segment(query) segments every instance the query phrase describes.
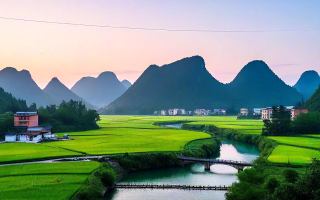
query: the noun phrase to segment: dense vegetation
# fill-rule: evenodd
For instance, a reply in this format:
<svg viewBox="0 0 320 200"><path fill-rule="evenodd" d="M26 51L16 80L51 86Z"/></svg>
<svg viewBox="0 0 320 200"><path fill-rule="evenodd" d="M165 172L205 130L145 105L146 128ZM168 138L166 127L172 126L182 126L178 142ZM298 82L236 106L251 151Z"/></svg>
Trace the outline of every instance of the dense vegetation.
<svg viewBox="0 0 320 200"><path fill-rule="evenodd" d="M25 100L17 99L14 97L9 93L5 92L3 88L0 87L0 113L4 113L9 111L11 112L24 111L28 110L28 108Z"/></svg>
<svg viewBox="0 0 320 200"><path fill-rule="evenodd" d="M311 111L320 112L320 85L319 87L316 91L306 102L304 106L308 108Z"/></svg>
<svg viewBox="0 0 320 200"><path fill-rule="evenodd" d="M8 132L13 130L14 123L13 120L13 113L19 111L25 111L29 110L29 109L26 104L26 100L17 99L11 95L12 94L5 92L0 86L0 139L4 139L4 134Z"/></svg>
<svg viewBox="0 0 320 200"><path fill-rule="evenodd" d="M279 168L273 167L267 167L262 164L258 164L251 168L246 169L238 174L239 183L234 183L229 190L231 192L226 194L227 200L245 200L249 199L253 200L268 199L283 199L298 200L302 199L315 200L319 199L320 195L320 184L319 180L320 176L320 161L313 158L312 164L308 168L305 174L299 174L296 170L292 169Z"/></svg>
<svg viewBox="0 0 320 200"><path fill-rule="evenodd" d="M167 167L178 166L179 164L178 156L185 155L183 156L206 158L214 154L218 153L220 149L220 145L219 141L212 139L207 139L203 141L201 139L199 143L193 145L193 148L189 148L185 150L181 150L180 152L162 152L156 153L134 154L129 154L127 153L122 156L117 156L113 158L115 160L128 172L143 170L162 168Z"/></svg>
<svg viewBox="0 0 320 200"><path fill-rule="evenodd" d="M58 107L54 105L48 106L46 108L42 107L38 108L39 120L39 124L43 126L45 125L49 125L53 126L53 131L56 132L84 131L87 130L98 129L97 121L99 121L100 117L98 113L94 110L88 110L85 105L81 102L71 100L68 102L63 101Z"/></svg>
<svg viewBox="0 0 320 200"><path fill-rule="evenodd" d="M302 95L295 89L287 85L276 75L272 71L263 61L252 61L245 66L231 83L227 84L220 83L206 70L203 58L199 56L188 57L175 62L160 67L156 65L149 66L140 77L123 95L107 106L104 114L150 114L158 110L174 108L183 108L187 110L193 110L202 108L206 109L223 108L227 109L227 114L237 114L241 107L263 107L283 103L287 105L295 105L302 99ZM263 90L263 95L260 94Z"/></svg>
<svg viewBox="0 0 320 200"><path fill-rule="evenodd" d="M103 163L98 169L94 171L86 182L80 189L73 199L86 200L102 199L105 189L110 187L115 183L117 176L117 169L110 163Z"/></svg>
<svg viewBox="0 0 320 200"><path fill-rule="evenodd" d="M316 112L302 113L292 121L290 111L286 111L284 107L280 105L279 109L275 106L273 106L272 111L272 120L266 120L268 119L263 120L264 124L262 135L269 136L282 136L286 135L307 134L320 134L320 113Z"/></svg>
<svg viewBox="0 0 320 200"><path fill-rule="evenodd" d="M267 119L263 120L264 124L262 135L267 135L271 136L278 135L287 135L291 133L292 132L291 125L291 115L290 111L287 111L284 106L280 105L278 109L276 106L273 106L272 109L272 113L271 118L273 119L269 120Z"/></svg>

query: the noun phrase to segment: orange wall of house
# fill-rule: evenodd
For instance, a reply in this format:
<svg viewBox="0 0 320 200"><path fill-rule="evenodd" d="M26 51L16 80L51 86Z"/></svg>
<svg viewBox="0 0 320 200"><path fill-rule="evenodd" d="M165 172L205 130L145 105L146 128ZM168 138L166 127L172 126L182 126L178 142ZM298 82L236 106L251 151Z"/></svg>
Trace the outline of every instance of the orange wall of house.
<svg viewBox="0 0 320 200"><path fill-rule="evenodd" d="M36 116L22 116L25 117L27 118L25 119L20 120L20 118L21 116L14 116L14 126L21 126L34 127L38 126L38 115L34 115ZM25 123L19 123L21 122L27 122Z"/></svg>

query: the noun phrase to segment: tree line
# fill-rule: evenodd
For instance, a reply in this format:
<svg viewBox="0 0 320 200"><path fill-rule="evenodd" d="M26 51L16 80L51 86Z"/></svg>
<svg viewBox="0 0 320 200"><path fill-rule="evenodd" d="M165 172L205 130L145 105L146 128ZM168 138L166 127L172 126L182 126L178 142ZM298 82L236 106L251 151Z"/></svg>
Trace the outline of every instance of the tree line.
<svg viewBox="0 0 320 200"><path fill-rule="evenodd" d="M75 101L71 100L68 102L63 101L59 106L53 105L42 107L37 108L36 104L34 103L28 107L24 100L16 100L12 95L5 92L0 88L0 95L5 94L0 97L0 117L0 136L3 140L5 134L11 131L15 131L14 126L14 113L18 111L37 111L39 116L39 126L52 126L52 132L61 132L82 131L89 130L98 129L97 121L99 121L100 117L96 110L87 109L85 105L80 101Z"/></svg>
<svg viewBox="0 0 320 200"><path fill-rule="evenodd" d="M262 130L262 135L269 136L282 136L286 135L305 134L320 134L320 112L314 112L302 113L293 120L291 120L291 112L285 109L282 105L278 107L274 106L272 108L271 120L265 119L264 121L263 119L264 127Z"/></svg>
<svg viewBox="0 0 320 200"><path fill-rule="evenodd" d="M37 109L39 116L39 124L42 126L52 126L53 132L61 132L82 131L96 129L98 129L97 121L99 121L100 117L96 110L87 109L85 105L80 101L71 100L68 102L63 101L59 106L53 105L48 106Z"/></svg>

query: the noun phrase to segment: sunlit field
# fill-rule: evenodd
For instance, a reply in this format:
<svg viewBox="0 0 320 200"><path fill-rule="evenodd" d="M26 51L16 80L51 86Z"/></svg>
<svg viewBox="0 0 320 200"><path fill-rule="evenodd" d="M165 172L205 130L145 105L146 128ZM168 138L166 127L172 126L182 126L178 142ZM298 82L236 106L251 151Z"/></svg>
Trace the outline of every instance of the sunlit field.
<svg viewBox="0 0 320 200"><path fill-rule="evenodd" d="M283 137L277 136L275 137L267 137L269 138L276 141L281 144L285 144L302 147L306 147L311 148L320 149L320 137L319 139L315 138L301 137Z"/></svg>
<svg viewBox="0 0 320 200"><path fill-rule="evenodd" d="M92 172L100 166L100 163L96 162L67 162L65 163L51 163L29 164L10 166L0 166L0 190L1 192L0 199L70 199L73 195L83 184Z"/></svg>
<svg viewBox="0 0 320 200"><path fill-rule="evenodd" d="M235 116L101 116L101 121L98 122L100 129L88 131L67 133L74 140L68 141L63 141L38 144L10 143L0 144L0 162L16 161L23 160L67 156L96 155L145 152L164 151L178 151L185 147L189 143L188 148L193 148L193 144L197 146L197 141L191 143L191 141L210 138L210 135L202 132L182 130L171 128L165 128L153 125L156 122L168 122L177 121L177 123L182 122L193 124L213 125L223 129L236 129L239 133L260 135L263 125L262 120L237 120ZM312 148L316 149L320 148L320 140L319 135L304 135L300 137L269 137L280 144L284 144L308 148ZM269 159L269 161L281 163L287 162L288 155L284 154L278 154L276 149ZM295 157L297 163L307 163L306 159L310 160L307 154L307 158L302 158L302 162L298 162L299 157ZM66 133L57 133L60 137ZM289 150L287 154L293 154ZM298 148L304 150L309 149Z"/></svg>
<svg viewBox="0 0 320 200"><path fill-rule="evenodd" d="M141 152L160 151L178 151L185 147L190 141L200 139L210 138L210 135L205 133L200 132L180 130L169 128L162 128L158 126L154 126L152 123L166 121L188 121L192 123L209 124L213 124L220 128L232 128L250 132L260 134L262 126L262 120L237 120L235 117L198 116L101 116L101 120L99 123L101 130L67 133L75 140L50 143L43 144L54 147L59 147L92 155Z"/></svg>
<svg viewBox="0 0 320 200"><path fill-rule="evenodd" d="M75 152L74 152L59 148L47 146L42 144L20 143L3 143L1 144L0 145L0 162L15 161L33 159L39 159L51 157L64 156L77 156L82 155L82 154Z"/></svg>
<svg viewBox="0 0 320 200"><path fill-rule="evenodd" d="M320 152L316 150L308 149L297 147L282 145L280 145L275 148L267 160L270 162L276 163L291 164L297 165L310 164L313 157L314 158L320 159Z"/></svg>

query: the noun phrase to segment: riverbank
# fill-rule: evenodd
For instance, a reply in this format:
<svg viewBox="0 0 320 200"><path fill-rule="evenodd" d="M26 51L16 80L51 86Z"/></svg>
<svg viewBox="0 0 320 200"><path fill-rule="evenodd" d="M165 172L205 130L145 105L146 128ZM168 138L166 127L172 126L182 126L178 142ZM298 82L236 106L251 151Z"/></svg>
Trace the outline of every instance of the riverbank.
<svg viewBox="0 0 320 200"><path fill-rule="evenodd" d="M239 183L234 183L229 189L229 193L226 194L226 200L267 199L319 199L320 189L320 185L317 180L320 178L320 161L316 159L312 159L311 165L294 165L289 161L286 163L272 163L268 161L270 155L279 145L277 141L281 138L270 138L259 135L253 135L240 133L236 130L232 129L220 129L213 125L185 124L181 127L186 130L203 131L207 132L210 131L210 134L227 138L234 140L258 145L262 152L257 160L255 161L256 165L251 168L246 169L238 174Z"/></svg>
<svg viewBox="0 0 320 200"><path fill-rule="evenodd" d="M100 168L93 172L88 180L72 198L74 200L82 200L90 198L101 198L106 192L110 191L110 188L114 185L116 181L120 181L123 176L128 173L142 171L182 166L178 158L178 157L182 155L186 156L206 158L218 153L220 149L220 142L213 138L210 140L204 140L204 143L197 142L195 148L191 149L184 149L179 152L166 152L150 153L136 154L110 155L108 159L108 162L103 164Z"/></svg>

